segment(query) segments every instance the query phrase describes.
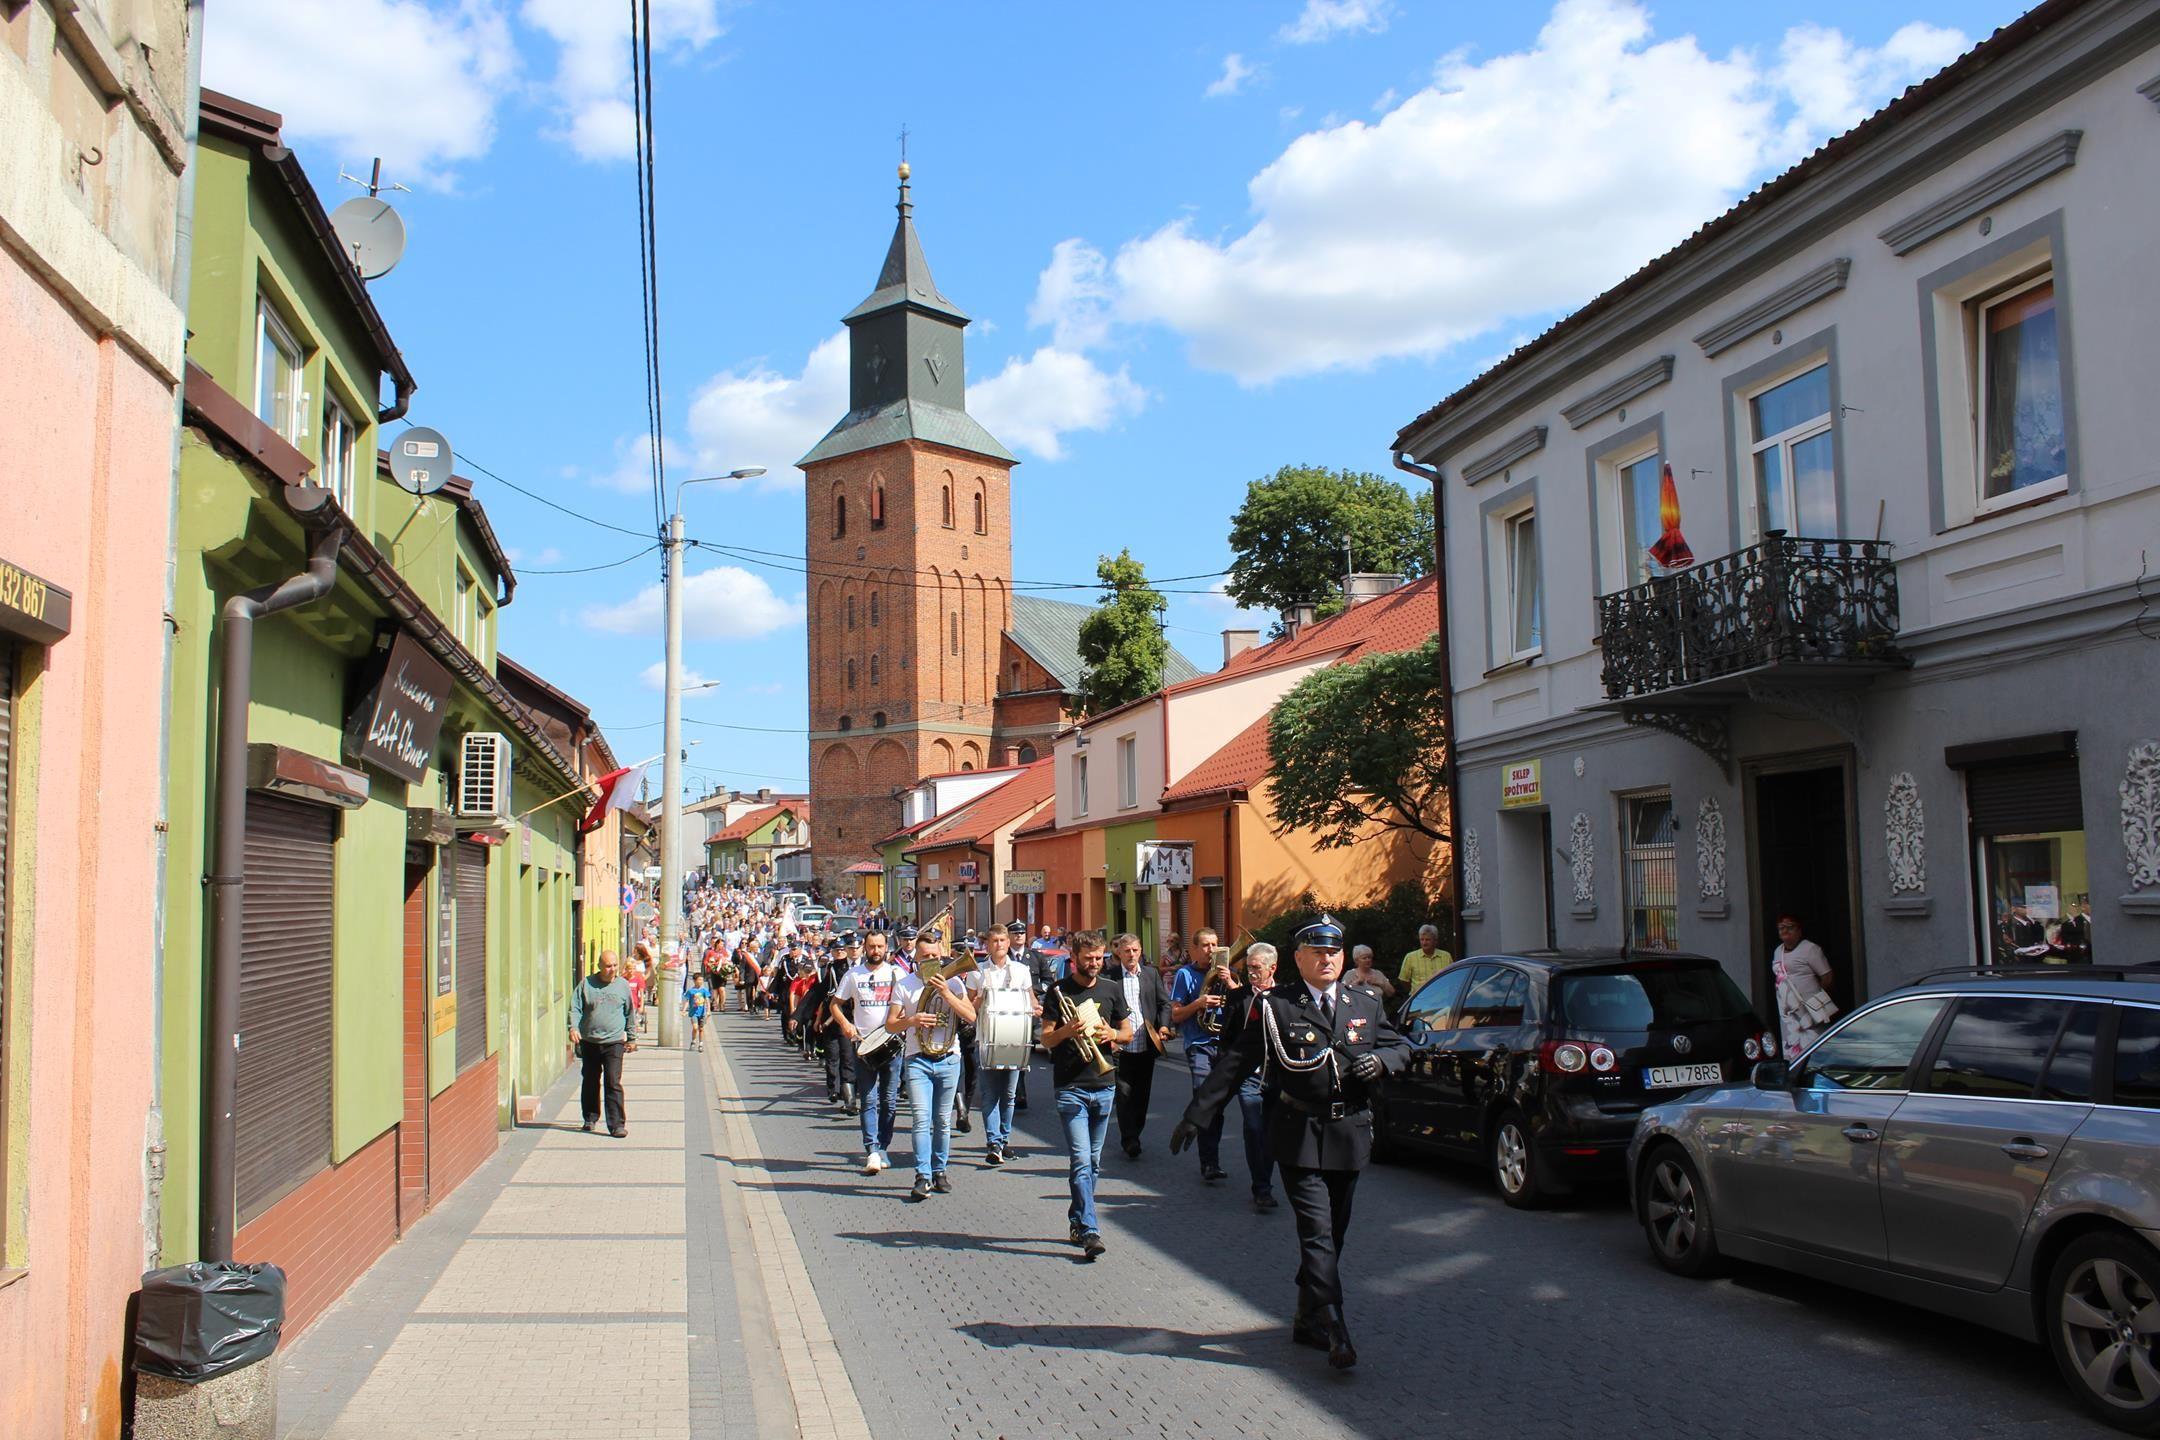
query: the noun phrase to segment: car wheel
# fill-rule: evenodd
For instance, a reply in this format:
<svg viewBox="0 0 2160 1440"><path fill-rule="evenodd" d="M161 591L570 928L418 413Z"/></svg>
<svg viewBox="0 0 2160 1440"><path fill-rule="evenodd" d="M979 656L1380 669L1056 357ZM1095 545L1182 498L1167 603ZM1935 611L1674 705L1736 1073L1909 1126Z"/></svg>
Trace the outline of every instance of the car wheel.
<svg viewBox="0 0 2160 1440"><path fill-rule="evenodd" d="M1709 1200L1696 1168L1679 1145L1666 1143L1651 1151L1637 1175L1637 1208L1653 1256L1665 1270L1692 1279L1714 1274L1721 1265Z"/></svg>
<svg viewBox="0 0 2160 1440"><path fill-rule="evenodd" d="M1490 1166L1494 1181L1504 1201L1511 1206L1524 1209L1537 1208L1548 1198L1548 1189L1540 1174L1535 1150L1525 1118L1520 1110L1510 1107L1501 1111L1494 1120L1489 1145Z"/></svg>
<svg viewBox="0 0 2160 1440"><path fill-rule="evenodd" d="M2055 1262L2047 1289L2048 1340L2064 1379L2088 1411L2117 1428L2140 1434L2160 1434L2160 1362L2155 1362L2155 1338L2160 1335L2160 1253L2125 1233L2108 1231L2091 1234L2072 1242Z"/></svg>

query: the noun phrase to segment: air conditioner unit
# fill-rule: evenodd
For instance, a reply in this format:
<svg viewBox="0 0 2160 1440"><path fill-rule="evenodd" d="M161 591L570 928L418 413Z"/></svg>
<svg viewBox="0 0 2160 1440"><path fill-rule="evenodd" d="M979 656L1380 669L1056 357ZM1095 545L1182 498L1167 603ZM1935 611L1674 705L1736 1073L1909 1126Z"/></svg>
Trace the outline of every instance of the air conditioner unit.
<svg viewBox="0 0 2160 1440"><path fill-rule="evenodd" d="M512 817L512 744L507 734L474 732L462 736L457 791L457 814L462 818L508 824Z"/></svg>

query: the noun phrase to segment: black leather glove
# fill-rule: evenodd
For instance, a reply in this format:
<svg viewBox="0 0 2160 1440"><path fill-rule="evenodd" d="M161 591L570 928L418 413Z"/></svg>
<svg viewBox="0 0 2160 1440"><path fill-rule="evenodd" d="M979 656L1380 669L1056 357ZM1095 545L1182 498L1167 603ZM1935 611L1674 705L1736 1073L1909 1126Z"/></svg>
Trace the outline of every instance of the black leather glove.
<svg viewBox="0 0 2160 1440"><path fill-rule="evenodd" d="M1170 1153L1174 1155L1181 1153L1196 1141L1200 1129L1189 1121L1180 1121L1171 1134L1169 1142Z"/></svg>
<svg viewBox="0 0 2160 1440"><path fill-rule="evenodd" d="M1384 1065L1377 1054L1368 1052L1357 1056L1352 1065L1352 1073L1359 1081L1370 1082L1381 1077L1384 1072Z"/></svg>

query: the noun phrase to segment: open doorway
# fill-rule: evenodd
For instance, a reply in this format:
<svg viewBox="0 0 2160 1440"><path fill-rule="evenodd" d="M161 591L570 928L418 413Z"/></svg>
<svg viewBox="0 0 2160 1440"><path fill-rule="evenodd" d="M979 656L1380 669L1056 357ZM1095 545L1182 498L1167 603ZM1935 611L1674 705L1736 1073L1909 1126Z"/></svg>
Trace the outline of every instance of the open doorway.
<svg viewBox="0 0 2160 1440"><path fill-rule="evenodd" d="M1841 1010L1848 1010L1865 991L1864 966L1853 861L1855 850L1849 766L1843 757L1814 757L1798 763L1781 762L1751 771L1749 793L1753 833L1751 882L1756 925L1750 939L1751 989L1759 1014L1775 1017L1776 1005L1770 966L1779 915L1791 914L1801 921L1804 935L1822 948L1833 969L1831 996Z"/></svg>

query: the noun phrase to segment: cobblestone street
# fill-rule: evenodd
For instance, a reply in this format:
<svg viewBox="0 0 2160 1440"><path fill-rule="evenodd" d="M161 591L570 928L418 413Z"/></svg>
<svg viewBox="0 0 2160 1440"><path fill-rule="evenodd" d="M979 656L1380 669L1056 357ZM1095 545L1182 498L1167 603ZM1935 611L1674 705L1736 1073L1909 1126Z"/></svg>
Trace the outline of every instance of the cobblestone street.
<svg viewBox="0 0 2160 1440"><path fill-rule="evenodd" d="M855 1122L824 1104L818 1071L781 1048L769 1019L727 1014L707 1054L641 1049L628 1066L631 1137L621 1142L577 1132L574 1088L557 1088L543 1126L522 1129L483 1173L400 1244L284 1358L282 1433L291 1437L875 1435L879 1437L1355 1434L1378 1437L1493 1431L1542 1436L2105 1435L2076 1416L2040 1348L1795 1278L1756 1270L1702 1286L1654 1269L1617 1193L1540 1214L1508 1211L1473 1172L1437 1165L1377 1167L1364 1178L1346 1267L1363 1364L1347 1377L1288 1341L1292 1219L1248 1209L1232 1125L1224 1158L1233 1180L1203 1187L1193 1161L1163 1148L1188 1082L1174 1060L1161 1071L1143 1159L1127 1163L1112 1144L1101 1200L1110 1252L1089 1267L1064 1242L1063 1158L1050 1132L1047 1073L1037 1067L1012 1166L981 1167L981 1131L956 1139L955 1193L910 1205L904 1127L886 1175L862 1177Z"/></svg>

